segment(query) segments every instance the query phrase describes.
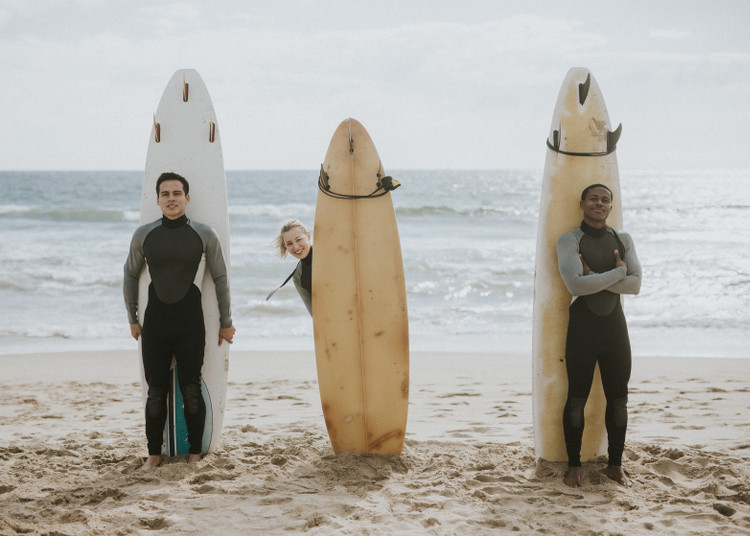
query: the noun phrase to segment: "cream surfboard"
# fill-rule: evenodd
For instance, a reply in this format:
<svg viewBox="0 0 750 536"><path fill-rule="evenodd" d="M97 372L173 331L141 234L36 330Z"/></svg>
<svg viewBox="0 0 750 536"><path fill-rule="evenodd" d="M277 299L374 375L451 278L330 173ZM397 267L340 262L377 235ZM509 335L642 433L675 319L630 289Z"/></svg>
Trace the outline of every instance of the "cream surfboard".
<svg viewBox="0 0 750 536"><path fill-rule="evenodd" d="M341 123L333 135L321 171L315 216L312 291L316 363L322 407L329 436L335 453L349 451L357 453L401 454L407 418L409 377L409 341L405 282L398 230L390 192L392 179L386 176L376 149L366 129L353 118Z"/></svg>
<svg viewBox="0 0 750 536"><path fill-rule="evenodd" d="M615 149L621 130L621 126L613 131L599 85L586 68L573 68L568 72L560 90L553 116L549 137L543 179L538 229L534 291L532 356L533 368L533 412L536 457L552 461L567 461L562 422L567 393L567 380L565 364L565 345L568 322L568 309L572 299L559 274L555 244L560 236L581 224L582 212L579 207L580 195L585 186L595 183L605 184L613 191L614 206L607 224L617 229L622 228L622 213L618 170ZM583 461L590 460L606 453L606 433L604 425L605 400L597 367L590 396L585 409L585 424L581 455Z"/></svg>
<svg viewBox="0 0 750 536"><path fill-rule="evenodd" d="M197 70L177 70L166 86L156 111L149 144L142 193L141 224L151 222L162 216L156 201L155 183L162 172L175 172L185 177L190 185L190 202L186 210L189 218L212 227L219 235L226 264L229 270L229 229L225 175L219 130L216 123L216 115L207 89ZM225 407L229 343L218 345L219 313L215 287L209 271L205 270L200 285L206 334L204 361L202 370L203 396L206 403L206 420L203 439L203 452L215 451L219 445ZM169 402L169 413L164 435L163 453L171 456L188 453L189 447L182 405L182 398L177 381L179 371L173 366ZM147 268L141 275L139 289L139 318L143 318L148 298L149 275ZM141 359L141 374L144 402L148 392Z"/></svg>

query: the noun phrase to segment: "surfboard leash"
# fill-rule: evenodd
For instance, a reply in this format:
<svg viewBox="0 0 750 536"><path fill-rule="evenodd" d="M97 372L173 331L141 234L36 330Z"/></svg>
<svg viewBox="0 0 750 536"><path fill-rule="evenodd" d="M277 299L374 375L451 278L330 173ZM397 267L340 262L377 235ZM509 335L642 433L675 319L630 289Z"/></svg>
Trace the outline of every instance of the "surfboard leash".
<svg viewBox="0 0 750 536"><path fill-rule="evenodd" d="M607 133L607 148L605 151L584 153L564 151L565 150L560 149L561 137L562 139L561 130L563 129L553 131L553 141L550 142L549 138L545 141L548 148L560 154L571 156L593 157L602 156L606 156L612 153L616 150L616 146L622 133L622 124L620 123L616 130Z"/></svg>
<svg viewBox="0 0 750 536"><path fill-rule="evenodd" d="M321 165L318 186L322 193L336 199L352 200L361 199L369 199L381 197L400 186L399 182L390 176L382 176L380 172L377 173L377 178L376 189L368 195L358 195L344 194L332 191L329 182L329 175L324 171L322 163Z"/></svg>

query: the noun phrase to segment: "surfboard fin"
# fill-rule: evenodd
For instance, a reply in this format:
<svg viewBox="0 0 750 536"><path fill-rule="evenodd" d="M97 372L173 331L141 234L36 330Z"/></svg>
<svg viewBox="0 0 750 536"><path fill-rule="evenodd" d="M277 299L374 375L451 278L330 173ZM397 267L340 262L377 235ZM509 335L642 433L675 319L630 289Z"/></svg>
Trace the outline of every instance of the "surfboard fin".
<svg viewBox="0 0 750 536"><path fill-rule="evenodd" d="M608 132L607 137L607 153L611 153L616 149L616 145L621 135L622 131L622 124L620 123L617 128L613 131Z"/></svg>
<svg viewBox="0 0 750 536"><path fill-rule="evenodd" d="M355 152L354 151L354 142L351 131L352 125L351 126L352 120L350 119L348 123L348 134L349 150L350 154Z"/></svg>
<svg viewBox="0 0 750 536"><path fill-rule="evenodd" d="M319 178L319 188L325 191L330 190L329 178L328 174L324 171L323 164L321 164Z"/></svg>
<svg viewBox="0 0 750 536"><path fill-rule="evenodd" d="M554 130L552 134L553 139L552 141L552 145L554 150L559 150L560 146L561 138L561 131L559 130Z"/></svg>
<svg viewBox="0 0 750 536"><path fill-rule="evenodd" d="M189 86L189 85L185 80L185 75L183 72L183 102L188 102Z"/></svg>
<svg viewBox="0 0 750 536"><path fill-rule="evenodd" d="M590 89L591 79L591 74L589 73L585 82L579 85L579 101L580 105L584 104L587 98Z"/></svg>
<svg viewBox="0 0 750 536"><path fill-rule="evenodd" d="M155 142L158 143L160 142L160 124L156 122L155 116L155 112L153 115L153 119L155 138Z"/></svg>

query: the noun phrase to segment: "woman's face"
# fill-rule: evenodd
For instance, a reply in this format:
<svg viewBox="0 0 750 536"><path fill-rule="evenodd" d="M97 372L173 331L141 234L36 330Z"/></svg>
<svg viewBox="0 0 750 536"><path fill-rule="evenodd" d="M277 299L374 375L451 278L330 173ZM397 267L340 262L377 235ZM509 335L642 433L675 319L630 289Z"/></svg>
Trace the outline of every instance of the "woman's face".
<svg viewBox="0 0 750 536"><path fill-rule="evenodd" d="M296 227L282 234L282 236L287 252L298 259L305 259L309 253L311 245L310 241L311 235L300 227Z"/></svg>

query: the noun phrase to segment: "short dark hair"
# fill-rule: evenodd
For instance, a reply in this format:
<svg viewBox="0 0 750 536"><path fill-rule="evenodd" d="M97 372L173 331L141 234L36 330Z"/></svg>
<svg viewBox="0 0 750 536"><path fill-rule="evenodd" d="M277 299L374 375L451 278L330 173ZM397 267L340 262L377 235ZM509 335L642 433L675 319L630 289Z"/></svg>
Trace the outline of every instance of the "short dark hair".
<svg viewBox="0 0 750 536"><path fill-rule="evenodd" d="M598 184L593 184L588 186L582 191L581 198L582 202L587 197L588 191L594 188L602 188L606 190L610 193L610 197L613 198L613 193L611 189L607 186L603 184L597 183Z"/></svg>
<svg viewBox="0 0 750 536"><path fill-rule="evenodd" d="M165 172L160 175L157 180L156 185L156 192L158 197L160 193L160 187L163 182L171 180L177 180L181 182L183 186L184 192L186 195L189 194L189 184L187 180L182 176L176 173L172 172Z"/></svg>

